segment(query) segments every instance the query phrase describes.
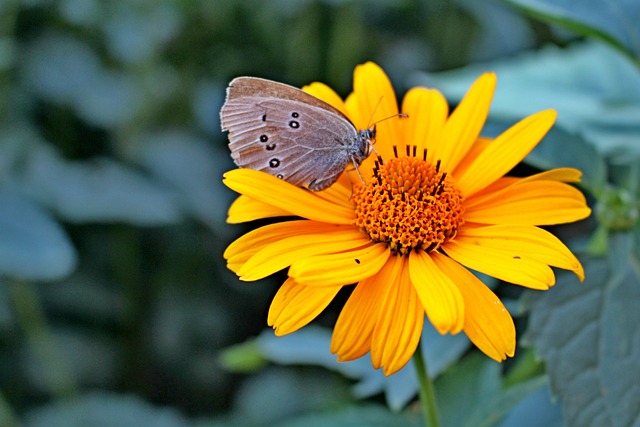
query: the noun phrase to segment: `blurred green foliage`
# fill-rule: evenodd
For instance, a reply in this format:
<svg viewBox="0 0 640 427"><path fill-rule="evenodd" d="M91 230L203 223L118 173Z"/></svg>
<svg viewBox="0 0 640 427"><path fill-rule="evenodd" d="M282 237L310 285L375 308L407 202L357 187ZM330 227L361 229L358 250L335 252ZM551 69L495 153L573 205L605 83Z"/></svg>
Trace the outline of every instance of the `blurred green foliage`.
<svg viewBox="0 0 640 427"><path fill-rule="evenodd" d="M638 22L640 6L622 1L623 13L611 14L605 0L584 2L510 1L518 7L564 28L534 20L496 1L448 0L270 0L137 0L107 2L98 0L1 0L0 11L0 426L235 426L288 425L419 425L420 417L410 403L417 389L411 367L388 379L372 369L368 360L338 365L328 351L328 330L319 326L280 340L264 330L269 302L282 276L252 284L240 283L226 268L221 255L227 244L249 228L225 225L226 211L234 196L221 184L221 173L234 167L217 119L227 81L239 75L261 76L299 86L314 81L326 82L344 96L349 93L353 66L371 59L385 68L400 94L415 83L439 87L455 103L472 78L485 69L498 69L498 91L487 133L538 109L555 107L560 113L557 127L528 160L531 167L579 166L599 217L558 230L576 251L589 251L587 282L577 289L575 280L562 275L556 288L541 296L496 285L537 354L546 362L546 369L526 351L503 366L477 357L464 337L443 337L426 329L427 355L448 425L579 426L592 408L609 407L612 412L597 425L631 426L640 421L638 387L616 378L640 378L640 341L635 314L638 304L640 103L637 34L616 19ZM568 378L562 367L579 359L589 373L589 393L581 394L581 376ZM340 309L336 302L316 323L330 328ZM579 339L573 347L555 332L568 326ZM566 301L581 296L583 288L591 305L575 308ZM601 39L618 50L594 43L581 43L582 37ZM605 388L613 393L607 397L590 395ZM551 404L548 382L560 401Z"/></svg>

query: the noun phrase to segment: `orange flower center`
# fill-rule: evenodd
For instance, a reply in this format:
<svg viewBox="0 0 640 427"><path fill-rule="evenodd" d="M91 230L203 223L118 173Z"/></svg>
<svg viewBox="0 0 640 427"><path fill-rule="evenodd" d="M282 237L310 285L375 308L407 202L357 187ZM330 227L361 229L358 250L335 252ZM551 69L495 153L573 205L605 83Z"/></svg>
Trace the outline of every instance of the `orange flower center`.
<svg viewBox="0 0 640 427"><path fill-rule="evenodd" d="M375 242L385 242L393 253L405 255L411 251L421 249L428 252L436 250L446 241L455 237L457 231L464 223L463 214L462 195L451 178L444 172L439 171L440 162L433 164L415 157L393 158L388 163L382 163L381 159L376 160L373 177L368 183L357 185L354 189L353 198L356 208L356 225Z"/></svg>

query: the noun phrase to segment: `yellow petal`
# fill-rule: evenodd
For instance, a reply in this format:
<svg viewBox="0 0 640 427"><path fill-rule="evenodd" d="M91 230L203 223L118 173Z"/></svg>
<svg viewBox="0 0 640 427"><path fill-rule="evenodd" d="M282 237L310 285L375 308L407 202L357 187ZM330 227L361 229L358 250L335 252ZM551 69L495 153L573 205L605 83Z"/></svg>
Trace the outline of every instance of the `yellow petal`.
<svg viewBox="0 0 640 427"><path fill-rule="evenodd" d="M490 195L485 194L481 197L472 197L465 201L465 212L464 216L466 221L488 224L505 224L550 225L571 222L586 218L592 212L586 205L586 201L582 193L577 189L567 184L555 181L520 180L520 181Z"/></svg>
<svg viewBox="0 0 640 427"><path fill-rule="evenodd" d="M436 148L438 157L442 162L442 170L450 172L454 170L467 153L477 139L485 123L496 86L496 76L492 73L485 73L477 79L449 118L445 126L443 138L440 146Z"/></svg>
<svg viewBox="0 0 640 427"><path fill-rule="evenodd" d="M287 267L295 262L309 257L357 249L366 246L370 246L370 241L358 230L353 227L344 228L340 227L333 231L326 231L316 234L306 233L286 238L280 239L265 246L253 255L237 272L241 281L253 281L261 279Z"/></svg>
<svg viewBox="0 0 640 427"><path fill-rule="evenodd" d="M557 168L546 171L541 172L522 179L522 180L527 181L533 181L542 180L555 181L569 183L577 183L581 182L582 171L574 168Z"/></svg>
<svg viewBox="0 0 640 427"><path fill-rule="evenodd" d="M500 178L481 190L477 192L473 195L467 199L465 199L465 207L468 200L479 198L484 196L491 195L515 183L523 178L512 177L506 176L501 178Z"/></svg>
<svg viewBox="0 0 640 427"><path fill-rule="evenodd" d="M404 258L400 257L394 257L396 263L402 264L400 270L390 286L387 286L387 291L379 311L379 315L372 335L371 356L372 364L376 369L382 367L385 375L391 375L399 370L407 364L415 352L421 335L424 322L424 310L409 277L408 267Z"/></svg>
<svg viewBox="0 0 640 427"><path fill-rule="evenodd" d="M574 272L582 282L584 278L584 271L579 261L560 239L544 229L530 226L503 225L499 226L478 227L473 229L467 228L458 234L470 239L483 238L488 240L487 244L491 247L502 248L510 253L519 252L521 259L525 257L532 258L549 265Z"/></svg>
<svg viewBox="0 0 640 427"><path fill-rule="evenodd" d="M464 319L464 302L458 289L451 279L440 271L428 254L423 251L412 251L409 257L409 269L411 281L430 321L441 334L449 332L456 334L462 330Z"/></svg>
<svg viewBox="0 0 640 427"><path fill-rule="evenodd" d="M555 277L553 271L545 264L531 258L522 259L519 255L510 253L500 249L480 247L481 242L470 242L465 239L446 242L443 248L447 255L467 267L508 282L539 290L545 290L555 284Z"/></svg>
<svg viewBox="0 0 640 427"><path fill-rule="evenodd" d="M580 182L582 174L579 170L572 168L558 168L542 172L523 178L505 176L500 178L472 195L465 204L472 199L474 202L482 197L490 196L507 187L519 183L533 181L555 181L569 183L576 183ZM460 169L459 167L456 172Z"/></svg>
<svg viewBox="0 0 640 427"><path fill-rule="evenodd" d="M390 255L388 248L382 243L372 243L365 247L335 254L312 256L294 262L290 268L288 275L300 283L311 286L332 286L356 283L378 273Z"/></svg>
<svg viewBox="0 0 640 427"><path fill-rule="evenodd" d="M329 287L310 287L299 284L289 277L280 288L276 294L269 309L268 318L268 324L274 327L276 335L281 336L291 333L305 326L319 315L330 303L341 288L341 286Z"/></svg>
<svg viewBox="0 0 640 427"><path fill-rule="evenodd" d="M267 225L251 231L237 239L228 246L223 255L228 263L228 268L236 273L244 263L256 253L264 247L276 241L294 236L309 234L331 232L330 231L351 229L352 226L336 225L305 220L296 220Z"/></svg>
<svg viewBox="0 0 640 427"><path fill-rule="evenodd" d="M351 176L347 175L354 170L352 165L345 169L336 183L324 190L314 193L316 196L329 202L351 210L355 210L355 206L351 198L353 191L353 182ZM355 180L359 180L356 174Z"/></svg>
<svg viewBox="0 0 640 427"><path fill-rule="evenodd" d="M557 114L554 110L546 110L525 118L504 132L491 143L487 147L475 160L462 175L456 174L459 187L463 194L468 197L490 184L504 175L522 160L540 141L549 130L555 121Z"/></svg>
<svg viewBox="0 0 640 427"><path fill-rule="evenodd" d="M464 332L475 345L488 356L497 361L501 361L514 354L516 344L514 323L510 315L498 297L475 276L454 261L439 253L434 253L433 259L438 268L458 286L464 300L465 310Z"/></svg>
<svg viewBox="0 0 640 427"><path fill-rule="evenodd" d="M329 104L347 116L347 111L344 103L340 96L331 88L325 84L319 82L315 82L305 86L301 88L302 90L320 99Z"/></svg>
<svg viewBox="0 0 640 427"><path fill-rule="evenodd" d="M465 173L468 168L474 163L476 159L494 140L490 138L487 138L479 136L468 151L467 153L461 160L455 169L451 174L456 180Z"/></svg>
<svg viewBox="0 0 640 427"><path fill-rule="evenodd" d="M244 195L240 195L231 205L228 212L227 223L234 224L246 222L260 219L292 215L288 211L273 206L269 204L257 201Z"/></svg>
<svg viewBox="0 0 640 427"><path fill-rule="evenodd" d="M509 282L536 289L546 289L555 284L555 277L552 270L547 266L553 266L573 271L582 281L584 274L581 265L577 259L562 242L550 233L537 227L513 225L496 225L473 228L469 227L462 228L455 239L446 243L443 248L450 257L470 268Z"/></svg>
<svg viewBox="0 0 640 427"><path fill-rule="evenodd" d="M353 121L357 129L366 129L372 127L376 122L376 143L375 148L382 157L388 159L393 155L392 144L397 141L400 130L399 118L394 116L398 115L398 106L394 90L388 77L380 67L371 61L356 67L354 71L353 94L347 100L347 109L350 110L350 104L357 103L358 117L353 117L358 121Z"/></svg>
<svg viewBox="0 0 640 427"><path fill-rule="evenodd" d="M433 162L436 158L438 146L437 142L441 140L449 110L447 102L439 91L419 87L410 90L403 99L402 112L409 116L400 122L404 133L402 140L405 146L398 146L399 156L408 156L405 147L416 147L416 157L421 157L425 149L427 150L427 160Z"/></svg>
<svg viewBox="0 0 640 427"><path fill-rule="evenodd" d="M331 203L309 191L293 185L266 173L246 168L240 168L225 173L223 182L230 188L235 191L263 203L269 204L279 209L286 210L292 215L322 222L341 224L353 224L355 214L353 209Z"/></svg>
<svg viewBox="0 0 640 427"><path fill-rule="evenodd" d="M358 283L343 308L334 327L331 346L331 352L338 355L338 361L345 361L354 360L363 356L371 350L371 338L387 288L393 285L397 279L397 274L400 264L396 263L396 257L390 257L378 273Z"/></svg>
<svg viewBox="0 0 640 427"><path fill-rule="evenodd" d="M370 118L366 117L366 112L360 110L358 100L356 94L353 92L349 94L345 100L345 107L348 113L347 115L355 126L359 129L367 128L369 124L368 122Z"/></svg>

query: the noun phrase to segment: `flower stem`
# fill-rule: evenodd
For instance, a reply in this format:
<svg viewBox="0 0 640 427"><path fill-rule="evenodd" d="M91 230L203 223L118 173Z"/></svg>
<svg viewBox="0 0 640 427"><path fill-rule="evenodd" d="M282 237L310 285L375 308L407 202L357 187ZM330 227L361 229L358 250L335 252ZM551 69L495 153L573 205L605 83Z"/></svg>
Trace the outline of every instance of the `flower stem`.
<svg viewBox="0 0 640 427"><path fill-rule="evenodd" d="M423 355L420 342L413 357L413 360L415 365L420 387L419 390L419 394L424 413L425 425L427 427L441 427L433 385L427 371L426 361Z"/></svg>

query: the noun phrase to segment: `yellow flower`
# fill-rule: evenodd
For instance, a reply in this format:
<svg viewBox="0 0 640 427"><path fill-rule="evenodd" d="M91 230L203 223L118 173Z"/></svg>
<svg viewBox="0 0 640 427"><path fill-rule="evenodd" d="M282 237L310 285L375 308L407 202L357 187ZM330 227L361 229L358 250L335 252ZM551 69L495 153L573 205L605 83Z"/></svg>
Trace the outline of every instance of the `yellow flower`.
<svg viewBox="0 0 640 427"><path fill-rule="evenodd" d="M411 359L420 338L425 315L441 334L464 332L482 352L499 362L515 353L515 331L513 320L497 296L467 269L471 269L523 287L544 290L556 283L551 266L572 271L582 280L584 275L580 262L559 239L537 226L564 223L586 218L590 213L582 193L567 182L579 182L581 173L574 169L556 169L525 178L504 177L549 131L557 115L550 109L524 119L493 140L478 136L486 120L496 83L495 75L487 72L478 79L452 114L440 92L420 87L411 89L404 98L401 111L409 117L397 117L378 123L375 149L379 156L373 154L358 167L365 184L355 175L349 180L345 172L335 185L317 194L258 171L238 168L225 174L224 184L241 194L229 209L228 223L238 223L263 218L283 216L304 218L265 225L235 240L224 253L229 268L245 281L255 281L288 267L288 277L275 296L267 318L278 336L294 332L314 319L345 285L356 284L335 325L331 348L340 361L354 360L370 352L373 365L389 376L403 367ZM333 90L318 82L302 88L345 113L360 130L368 127L371 122L399 113L395 93L383 70L371 62L354 69L354 92L343 102Z"/></svg>

